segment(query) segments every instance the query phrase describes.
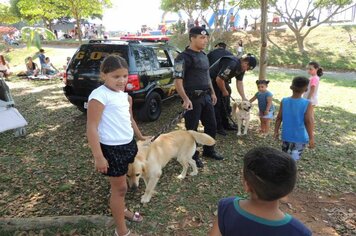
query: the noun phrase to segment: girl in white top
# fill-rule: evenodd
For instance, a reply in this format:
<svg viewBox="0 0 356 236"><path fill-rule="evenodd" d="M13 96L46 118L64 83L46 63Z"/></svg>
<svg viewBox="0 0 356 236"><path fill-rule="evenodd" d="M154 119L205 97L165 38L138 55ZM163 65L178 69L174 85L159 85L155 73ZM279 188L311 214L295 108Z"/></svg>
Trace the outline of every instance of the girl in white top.
<svg viewBox="0 0 356 236"><path fill-rule="evenodd" d="M90 147L94 157L95 169L109 177L111 189L110 204L111 211L116 224L115 235L120 236L137 235L132 233L128 230L125 222L125 218L132 221L141 222L143 218L137 213L133 213L127 210L125 206L125 195L127 190L126 175L129 163L133 162L137 152L136 142L133 138L134 132L139 140L143 140L149 138L142 135L132 115L132 99L128 94L124 92L128 79L128 66L126 61L122 57L110 55L104 59L101 65L101 77L104 81L104 84L96 89L90 94L89 99L87 117L87 134Z"/></svg>
<svg viewBox="0 0 356 236"><path fill-rule="evenodd" d="M310 80L309 78L309 83L307 91L303 94L303 97L309 100L310 100L312 107L312 116L314 121L314 108L318 103L318 91L320 78L323 74L323 70L317 62L315 62L313 61L308 63L308 74L311 75Z"/></svg>

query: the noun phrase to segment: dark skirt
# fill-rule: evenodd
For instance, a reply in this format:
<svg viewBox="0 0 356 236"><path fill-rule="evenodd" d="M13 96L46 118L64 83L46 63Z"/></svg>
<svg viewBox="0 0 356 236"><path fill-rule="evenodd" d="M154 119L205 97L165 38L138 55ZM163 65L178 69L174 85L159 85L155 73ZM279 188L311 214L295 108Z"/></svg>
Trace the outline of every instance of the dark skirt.
<svg viewBox="0 0 356 236"><path fill-rule="evenodd" d="M138 150L136 143L137 142L133 139L130 143L122 145L110 146L112 145L107 145L100 143L103 154L107 161L108 161L109 167L108 171L105 175L112 177L118 177L124 175L128 172L128 165L133 162Z"/></svg>

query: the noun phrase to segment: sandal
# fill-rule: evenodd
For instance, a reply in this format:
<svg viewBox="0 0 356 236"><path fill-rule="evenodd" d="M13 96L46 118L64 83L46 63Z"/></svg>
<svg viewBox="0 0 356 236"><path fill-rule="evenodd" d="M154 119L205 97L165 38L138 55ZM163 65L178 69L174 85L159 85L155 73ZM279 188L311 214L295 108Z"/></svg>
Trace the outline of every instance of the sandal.
<svg viewBox="0 0 356 236"><path fill-rule="evenodd" d="M132 233L131 232L129 229L128 232L124 235L121 236L128 236ZM116 228L115 231L114 236L120 236L117 232Z"/></svg>
<svg viewBox="0 0 356 236"><path fill-rule="evenodd" d="M143 217L141 216L139 212L134 212L133 214L132 212L130 213L134 215L131 216L133 217L126 216L125 214L125 219L127 219L129 221L139 223L143 221ZM124 211L124 213L128 212L130 211L126 208Z"/></svg>
<svg viewBox="0 0 356 236"><path fill-rule="evenodd" d="M131 230L127 231L127 233L121 236L130 236L131 234ZM114 236L119 236L119 235L116 230L115 228L115 232ZM133 233L133 235L139 235L134 233Z"/></svg>

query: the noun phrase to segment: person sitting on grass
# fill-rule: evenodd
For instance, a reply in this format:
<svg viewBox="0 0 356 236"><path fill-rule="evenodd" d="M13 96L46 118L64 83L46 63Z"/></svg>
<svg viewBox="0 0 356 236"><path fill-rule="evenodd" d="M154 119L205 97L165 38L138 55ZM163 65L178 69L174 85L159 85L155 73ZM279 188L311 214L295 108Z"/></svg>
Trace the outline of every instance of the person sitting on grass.
<svg viewBox="0 0 356 236"><path fill-rule="evenodd" d="M29 76L37 76L39 73L39 69L36 63L34 62L33 61L32 57L28 57L27 59L26 66L26 75Z"/></svg>
<svg viewBox="0 0 356 236"><path fill-rule="evenodd" d="M244 156L243 163L243 182L245 191L251 196L247 199L242 199L238 197L225 198L220 200L218 206L218 216L209 235L212 236L276 236L303 236L312 235L312 232L298 220L290 215L281 211L279 207L279 200L291 193L295 185L297 172L296 163L288 154L270 147L259 147L251 150Z"/></svg>
<svg viewBox="0 0 356 236"><path fill-rule="evenodd" d="M314 139L314 124L312 103L308 100L302 97L303 93L308 89L309 79L302 77L295 77L290 88L293 92L291 97L283 98L281 102L279 112L276 119L274 135L275 140L279 138L279 130L282 122L282 151L286 152L291 155L294 160L296 161L300 159L306 145L309 141L309 148L314 148L315 144Z"/></svg>
<svg viewBox="0 0 356 236"><path fill-rule="evenodd" d="M8 80L8 76L9 76L13 73L10 71L10 67L8 63L5 59L3 55L0 55L0 76L4 76L6 80L7 78Z"/></svg>
<svg viewBox="0 0 356 236"><path fill-rule="evenodd" d="M48 75L55 75L58 71L50 61L50 59L51 58L47 57L45 59L45 63L43 66L42 64L43 74Z"/></svg>

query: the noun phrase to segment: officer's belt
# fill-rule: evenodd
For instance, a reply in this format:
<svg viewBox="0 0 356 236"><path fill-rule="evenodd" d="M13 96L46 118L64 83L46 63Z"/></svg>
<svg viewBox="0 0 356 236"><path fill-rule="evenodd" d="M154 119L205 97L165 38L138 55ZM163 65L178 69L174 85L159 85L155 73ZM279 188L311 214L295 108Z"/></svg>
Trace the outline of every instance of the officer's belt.
<svg viewBox="0 0 356 236"><path fill-rule="evenodd" d="M198 97L203 96L207 94L210 94L210 89L206 89L208 90L196 90L188 91L187 94L188 97Z"/></svg>

